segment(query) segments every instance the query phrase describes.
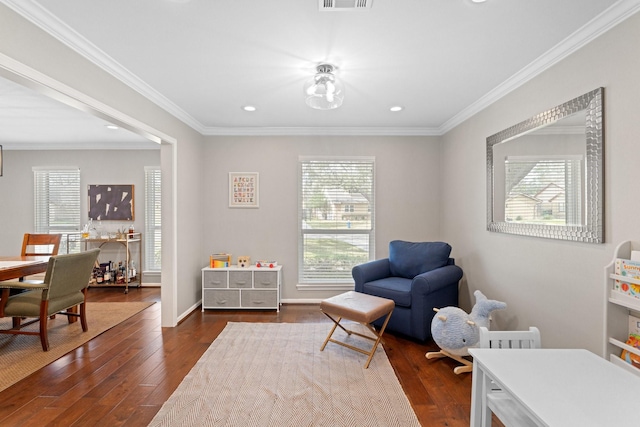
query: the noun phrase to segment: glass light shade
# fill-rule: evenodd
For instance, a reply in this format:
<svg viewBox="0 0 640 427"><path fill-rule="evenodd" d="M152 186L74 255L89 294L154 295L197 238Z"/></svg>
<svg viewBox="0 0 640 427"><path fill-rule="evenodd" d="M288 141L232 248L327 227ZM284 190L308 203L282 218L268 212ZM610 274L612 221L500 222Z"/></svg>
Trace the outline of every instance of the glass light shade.
<svg viewBox="0 0 640 427"><path fill-rule="evenodd" d="M307 105L314 109L327 110L338 108L342 105L344 98L344 87L341 82L337 80L331 72L318 72L314 77L306 82L304 86L305 101Z"/></svg>

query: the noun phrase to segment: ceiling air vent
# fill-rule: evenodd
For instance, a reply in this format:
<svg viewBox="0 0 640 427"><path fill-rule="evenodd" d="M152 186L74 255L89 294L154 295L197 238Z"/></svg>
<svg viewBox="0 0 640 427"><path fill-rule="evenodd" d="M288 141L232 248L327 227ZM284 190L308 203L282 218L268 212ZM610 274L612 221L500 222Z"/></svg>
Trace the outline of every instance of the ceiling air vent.
<svg viewBox="0 0 640 427"><path fill-rule="evenodd" d="M371 8L373 0L319 0L319 11L337 11L348 10L367 9Z"/></svg>

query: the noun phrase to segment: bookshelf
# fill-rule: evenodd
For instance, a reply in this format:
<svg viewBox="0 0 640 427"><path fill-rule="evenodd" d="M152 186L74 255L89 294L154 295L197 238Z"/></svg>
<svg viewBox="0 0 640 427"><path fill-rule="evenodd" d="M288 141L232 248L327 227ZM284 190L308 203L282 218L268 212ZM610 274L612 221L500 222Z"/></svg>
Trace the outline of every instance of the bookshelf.
<svg viewBox="0 0 640 427"><path fill-rule="evenodd" d="M605 322L603 346L603 357L608 359L613 363L636 375L640 376L640 370L619 357L623 349L640 356L640 350L626 344L629 330L629 315L640 316L640 299L634 297L614 289L615 279L621 279L629 283L640 285L640 280L614 274L616 259L630 259L632 251L640 251L640 241L624 241L616 247L612 261L604 268L605 290L605 305L604 310Z"/></svg>

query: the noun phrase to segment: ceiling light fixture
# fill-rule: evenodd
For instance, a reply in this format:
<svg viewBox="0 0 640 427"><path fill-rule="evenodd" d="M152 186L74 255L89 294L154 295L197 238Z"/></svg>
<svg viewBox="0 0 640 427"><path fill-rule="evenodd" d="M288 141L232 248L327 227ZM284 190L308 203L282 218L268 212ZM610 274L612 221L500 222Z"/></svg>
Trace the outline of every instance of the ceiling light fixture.
<svg viewBox="0 0 640 427"><path fill-rule="evenodd" d="M112 124L109 124L105 125L106 128L112 130L117 130L120 128L117 126Z"/></svg>
<svg viewBox="0 0 640 427"><path fill-rule="evenodd" d="M248 112L252 112L256 111L256 107L251 105L247 105L242 107L243 110Z"/></svg>
<svg viewBox="0 0 640 427"><path fill-rule="evenodd" d="M390 109L391 112L398 112L403 110L403 107L401 106L392 106Z"/></svg>
<svg viewBox="0 0 640 427"><path fill-rule="evenodd" d="M330 64L322 63L316 67L317 73L314 77L306 82L304 86L305 101L307 105L314 109L327 110L338 108L342 105L344 98L344 87L340 81L336 79L334 73L335 67Z"/></svg>

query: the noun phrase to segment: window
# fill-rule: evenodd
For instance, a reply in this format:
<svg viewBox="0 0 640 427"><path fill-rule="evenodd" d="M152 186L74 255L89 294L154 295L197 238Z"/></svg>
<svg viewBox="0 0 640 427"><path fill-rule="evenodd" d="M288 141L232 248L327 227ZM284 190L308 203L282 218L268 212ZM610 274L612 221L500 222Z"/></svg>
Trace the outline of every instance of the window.
<svg viewBox="0 0 640 427"><path fill-rule="evenodd" d="M159 167L145 167L145 269L148 271L161 271L161 171Z"/></svg>
<svg viewBox="0 0 640 427"><path fill-rule="evenodd" d="M374 258L374 165L374 158L299 158L299 259L298 263L299 281L301 285L316 285L349 284L353 282L351 274L352 266Z"/></svg>
<svg viewBox="0 0 640 427"><path fill-rule="evenodd" d="M543 223L562 225L578 225L582 223L583 212L582 201L582 156L561 156L549 158L543 158L532 156L508 156L505 161L506 196L505 201L505 217L507 222Z"/></svg>
<svg viewBox="0 0 640 427"><path fill-rule="evenodd" d="M33 168L34 176L34 227L36 233L59 233L63 234L59 253L71 253L81 251L77 239L73 241L67 238L67 233L77 233L80 229L81 224L80 205L80 170L76 167L53 167L51 168ZM68 240L70 247L66 247Z"/></svg>

